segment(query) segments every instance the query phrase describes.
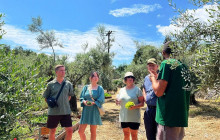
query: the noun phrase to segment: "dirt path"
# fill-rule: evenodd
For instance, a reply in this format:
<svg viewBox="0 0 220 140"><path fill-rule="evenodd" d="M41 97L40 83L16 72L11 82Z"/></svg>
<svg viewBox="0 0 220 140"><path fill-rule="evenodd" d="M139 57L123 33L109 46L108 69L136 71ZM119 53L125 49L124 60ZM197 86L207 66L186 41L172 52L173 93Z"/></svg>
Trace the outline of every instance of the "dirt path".
<svg viewBox="0 0 220 140"><path fill-rule="evenodd" d="M189 117L189 127L185 128L185 132L186 136L185 135L184 140L219 140L220 138L220 103L207 104L204 102L201 103L203 104L200 109L200 107L196 107L197 108L200 113L202 109L203 110L204 110L203 114L192 116ZM106 113L102 118L103 124L102 126L98 126L97 131L97 140L123 140L123 134L122 130L119 125L118 119L119 109L120 107L115 105L114 101L115 97L115 95L110 99L106 99L104 106ZM138 139L141 140L146 140L144 125L143 119L141 119L141 125L139 129L138 135ZM73 133L73 140L80 140L80 138L78 132L74 132L76 133ZM90 136L89 127L87 127L85 132L88 140L90 139ZM146 104L141 110L141 118L143 118L143 115L146 108ZM196 106L191 106L191 110ZM78 102L78 107L80 107L79 103ZM212 113L213 109L215 113Z"/></svg>
<svg viewBox="0 0 220 140"><path fill-rule="evenodd" d="M114 100L115 98L113 94L113 97L110 99L106 99L106 101L104 105L105 111L106 109L106 113L102 118L103 124L102 126L98 126L97 131L97 140L122 140L123 138L123 132L119 125L118 119L119 111L120 107L115 105ZM145 133L144 125L143 122L143 118L140 126L138 136L139 140L146 140ZM86 131L85 133L88 140L90 139L90 133L89 126L87 126ZM80 138L78 132L75 132L72 139L75 140L80 140ZM141 114L143 117L144 110L145 109L141 109ZM79 104L78 105L79 107Z"/></svg>

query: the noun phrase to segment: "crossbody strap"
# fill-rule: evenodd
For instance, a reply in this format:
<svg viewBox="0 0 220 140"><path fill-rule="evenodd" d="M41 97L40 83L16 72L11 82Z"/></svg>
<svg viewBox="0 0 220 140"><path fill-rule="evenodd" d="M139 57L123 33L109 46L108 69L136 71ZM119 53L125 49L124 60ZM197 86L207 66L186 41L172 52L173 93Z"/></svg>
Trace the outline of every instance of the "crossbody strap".
<svg viewBox="0 0 220 140"><path fill-rule="evenodd" d="M62 91L65 84L65 80L62 85L56 98L56 102L57 101Z"/></svg>
<svg viewBox="0 0 220 140"><path fill-rule="evenodd" d="M95 102L94 98L92 96L92 92L91 85L88 85L88 88L91 99ZM98 86L97 91L99 87L100 86Z"/></svg>
<svg viewBox="0 0 220 140"><path fill-rule="evenodd" d="M92 93L91 85L88 85L88 88L91 99L95 102L94 97L93 99L92 94L91 91Z"/></svg>

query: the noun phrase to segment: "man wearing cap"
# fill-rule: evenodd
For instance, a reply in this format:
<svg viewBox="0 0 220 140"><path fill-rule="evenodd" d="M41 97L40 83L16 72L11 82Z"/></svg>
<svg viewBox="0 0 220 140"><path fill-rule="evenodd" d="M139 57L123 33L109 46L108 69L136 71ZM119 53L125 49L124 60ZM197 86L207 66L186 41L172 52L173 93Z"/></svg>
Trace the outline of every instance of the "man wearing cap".
<svg viewBox="0 0 220 140"><path fill-rule="evenodd" d="M169 57L172 52L170 47L168 43L164 45L162 54L165 59L161 64L160 69L158 76L156 72L152 70L149 71L151 76L150 77L155 94L158 96L156 112L156 122L158 123L157 132L157 140L182 140L184 136L184 127L188 127L188 116L189 106L190 90L185 87L188 85L190 85L188 77L189 75L184 74L189 69L185 65L178 61Z"/></svg>
<svg viewBox="0 0 220 140"><path fill-rule="evenodd" d="M143 87L143 94L145 101L145 102L147 105L146 112L145 110L144 117L144 121L146 133L146 136L148 140L156 140L157 124L155 120L156 112L156 107L157 97L154 92L152 86L152 84L150 80L150 74L145 77ZM147 67L148 71L153 71L157 72L158 71L158 67L157 62L155 58L149 58L151 59L147 60Z"/></svg>

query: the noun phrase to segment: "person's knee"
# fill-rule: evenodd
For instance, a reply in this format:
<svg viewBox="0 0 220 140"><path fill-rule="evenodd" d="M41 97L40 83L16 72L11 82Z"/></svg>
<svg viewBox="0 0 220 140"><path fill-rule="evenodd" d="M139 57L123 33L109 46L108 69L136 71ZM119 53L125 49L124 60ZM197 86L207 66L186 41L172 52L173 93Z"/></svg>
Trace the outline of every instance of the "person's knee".
<svg viewBox="0 0 220 140"><path fill-rule="evenodd" d="M90 125L90 132L92 133L96 133L97 125Z"/></svg>
<svg viewBox="0 0 220 140"><path fill-rule="evenodd" d="M52 128L54 129L50 129L50 134L55 134L56 132L56 128Z"/></svg>
<svg viewBox="0 0 220 140"><path fill-rule="evenodd" d="M131 130L131 135L135 135L134 136L138 134L138 130Z"/></svg>
<svg viewBox="0 0 220 140"><path fill-rule="evenodd" d="M125 128L124 130L123 128L124 135L126 136L130 136L130 132L129 128Z"/></svg>
<svg viewBox="0 0 220 140"><path fill-rule="evenodd" d="M66 127L66 133L68 134L72 134L73 132L73 128L72 127L68 127L67 129Z"/></svg>
<svg viewBox="0 0 220 140"><path fill-rule="evenodd" d="M79 129L78 131L79 135L85 134L84 133L84 131L83 131Z"/></svg>

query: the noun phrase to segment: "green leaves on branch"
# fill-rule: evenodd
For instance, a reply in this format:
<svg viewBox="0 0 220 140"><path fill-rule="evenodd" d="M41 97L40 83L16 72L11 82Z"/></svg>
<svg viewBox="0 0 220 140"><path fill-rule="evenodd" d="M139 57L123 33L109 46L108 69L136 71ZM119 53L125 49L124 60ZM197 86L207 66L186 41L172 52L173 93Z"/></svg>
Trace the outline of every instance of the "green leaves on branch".
<svg viewBox="0 0 220 140"><path fill-rule="evenodd" d="M216 90L216 95L220 95L220 68L219 70L220 64L220 5L219 0L191 0L196 7L205 6L202 8L206 8L205 12L210 16L207 17L207 21L199 20L193 13L187 12L179 12L179 17L173 19L173 25L181 29L183 29L178 32L171 34L173 42L173 48L175 51L175 57L186 63L190 68L192 75L195 79L193 85L198 85L194 87L196 88L205 91L212 89ZM203 6L208 3L212 5Z"/></svg>
<svg viewBox="0 0 220 140"><path fill-rule="evenodd" d="M40 71L41 63L37 61L31 61L32 56L28 57L21 55L15 55L13 50L6 53L4 52L8 49L2 48L0 50L0 106L0 110L1 114L0 119L0 138L6 138L10 136L10 132L17 127L22 126L19 124L19 120L29 120L30 113L33 111L36 106L40 106L42 102L41 92L45 89L45 84L46 78L40 77L39 73Z"/></svg>

